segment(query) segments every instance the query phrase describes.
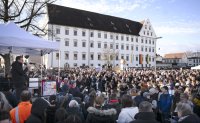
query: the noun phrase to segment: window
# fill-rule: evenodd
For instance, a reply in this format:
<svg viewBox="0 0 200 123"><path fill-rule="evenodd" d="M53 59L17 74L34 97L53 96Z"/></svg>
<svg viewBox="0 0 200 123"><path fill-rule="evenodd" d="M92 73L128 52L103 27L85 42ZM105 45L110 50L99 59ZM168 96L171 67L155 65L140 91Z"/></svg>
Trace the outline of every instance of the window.
<svg viewBox="0 0 200 123"><path fill-rule="evenodd" d="M60 38L56 38L56 42L60 42Z"/></svg>
<svg viewBox="0 0 200 123"><path fill-rule="evenodd" d="M138 56L136 56L136 61L138 61Z"/></svg>
<svg viewBox="0 0 200 123"><path fill-rule="evenodd" d="M149 26L149 30L151 30L151 26Z"/></svg>
<svg viewBox="0 0 200 123"><path fill-rule="evenodd" d="M147 29L147 25L145 25L145 29Z"/></svg>
<svg viewBox="0 0 200 123"><path fill-rule="evenodd" d="M110 44L110 49L113 49L113 44Z"/></svg>
<svg viewBox="0 0 200 123"><path fill-rule="evenodd" d="M74 53L74 60L78 60L78 56L77 53Z"/></svg>
<svg viewBox="0 0 200 123"><path fill-rule="evenodd" d="M149 40L149 44L151 44L151 40Z"/></svg>
<svg viewBox="0 0 200 123"><path fill-rule="evenodd" d="M110 39L113 39L113 35L111 33L110 35Z"/></svg>
<svg viewBox="0 0 200 123"><path fill-rule="evenodd" d="M101 60L101 56L102 55L98 54L98 60Z"/></svg>
<svg viewBox="0 0 200 123"><path fill-rule="evenodd" d="M149 31L147 31L147 35L149 35Z"/></svg>
<svg viewBox="0 0 200 123"><path fill-rule="evenodd" d="M86 60L86 54L84 52L82 55L82 60Z"/></svg>
<svg viewBox="0 0 200 123"><path fill-rule="evenodd" d="M126 50L129 50L129 45L126 45Z"/></svg>
<svg viewBox="0 0 200 123"><path fill-rule="evenodd" d="M129 61L129 55L126 56L126 61Z"/></svg>
<svg viewBox="0 0 200 123"><path fill-rule="evenodd" d="M82 36L86 36L86 32L84 31L82 31Z"/></svg>
<svg viewBox="0 0 200 123"><path fill-rule="evenodd" d="M132 38L134 37L131 37L131 41L132 43L134 39Z"/></svg>
<svg viewBox="0 0 200 123"><path fill-rule="evenodd" d="M94 43L92 41L90 44L91 49L92 48L94 47Z"/></svg>
<svg viewBox="0 0 200 123"><path fill-rule="evenodd" d="M118 35L116 35L116 40L118 40Z"/></svg>
<svg viewBox="0 0 200 123"><path fill-rule="evenodd" d="M141 47L141 51L144 51L144 47L142 45Z"/></svg>
<svg viewBox="0 0 200 123"><path fill-rule="evenodd" d="M98 38L101 38L101 33L99 31L98 36Z"/></svg>
<svg viewBox="0 0 200 123"><path fill-rule="evenodd" d="M104 47L106 50L107 46L107 43L104 43Z"/></svg>
<svg viewBox="0 0 200 123"><path fill-rule="evenodd" d="M122 43L121 48L121 50L124 50L124 45Z"/></svg>
<svg viewBox="0 0 200 123"><path fill-rule="evenodd" d="M154 41L152 41L153 46L154 45Z"/></svg>
<svg viewBox="0 0 200 123"><path fill-rule="evenodd" d="M147 38L145 41L146 45L147 43Z"/></svg>
<svg viewBox="0 0 200 123"><path fill-rule="evenodd" d="M105 32L104 37L106 40L107 38L107 34Z"/></svg>
<svg viewBox="0 0 200 123"><path fill-rule="evenodd" d="M77 47L78 44L76 43L78 43L77 40L74 40L74 47Z"/></svg>
<svg viewBox="0 0 200 123"><path fill-rule="evenodd" d="M98 48L101 48L101 44L102 43L98 42Z"/></svg>
<svg viewBox="0 0 200 123"><path fill-rule="evenodd" d="M94 37L94 32L90 32L90 37Z"/></svg>
<svg viewBox="0 0 200 123"><path fill-rule="evenodd" d="M82 47L86 47L86 42L84 40L82 43Z"/></svg>
<svg viewBox="0 0 200 123"><path fill-rule="evenodd" d="M136 42L138 43L138 38L136 38Z"/></svg>
<svg viewBox="0 0 200 123"><path fill-rule="evenodd" d="M116 57L116 61L119 60L119 56L117 54Z"/></svg>
<svg viewBox="0 0 200 123"><path fill-rule="evenodd" d="M116 45L116 49L119 49L119 45L117 43Z"/></svg>
<svg viewBox="0 0 200 123"><path fill-rule="evenodd" d="M59 53L56 53L56 60L60 59L59 58Z"/></svg>
<svg viewBox="0 0 200 123"><path fill-rule="evenodd" d="M136 51L138 51L138 46L136 46Z"/></svg>
<svg viewBox="0 0 200 123"><path fill-rule="evenodd" d="M129 37L126 37L126 40L129 41Z"/></svg>
<svg viewBox="0 0 200 123"><path fill-rule="evenodd" d="M65 40L65 46L69 46L69 40Z"/></svg>
<svg viewBox="0 0 200 123"><path fill-rule="evenodd" d="M69 53L67 51L65 54L65 60L69 60Z"/></svg>
<svg viewBox="0 0 200 123"><path fill-rule="evenodd" d="M90 66L93 66L93 64L90 64Z"/></svg>
<svg viewBox="0 0 200 123"><path fill-rule="evenodd" d="M77 67L77 63L72 64L75 66L73 67Z"/></svg>
<svg viewBox="0 0 200 123"><path fill-rule="evenodd" d="M124 36L122 34L121 38L122 42L124 40Z"/></svg>
<svg viewBox="0 0 200 123"><path fill-rule="evenodd" d="M142 44L144 42L142 37L141 42Z"/></svg>
<svg viewBox="0 0 200 123"><path fill-rule="evenodd" d="M151 33L151 37L153 35L152 31Z"/></svg>
<svg viewBox="0 0 200 123"><path fill-rule="evenodd" d="M69 35L69 29L65 29L65 35Z"/></svg>
<svg viewBox="0 0 200 123"><path fill-rule="evenodd" d="M77 36L77 30L74 30L74 36Z"/></svg>
<svg viewBox="0 0 200 123"><path fill-rule="evenodd" d="M154 52L154 48L152 48L152 52Z"/></svg>
<svg viewBox="0 0 200 123"><path fill-rule="evenodd" d="M145 31L143 32L144 34L145 36Z"/></svg>
<svg viewBox="0 0 200 123"><path fill-rule="evenodd" d="M94 54L90 54L90 59L93 60L94 60Z"/></svg>
<svg viewBox="0 0 200 123"><path fill-rule="evenodd" d="M134 50L134 46L132 44L131 48L132 52Z"/></svg>
<svg viewBox="0 0 200 123"><path fill-rule="evenodd" d="M147 52L147 47L145 47L145 52Z"/></svg>
<svg viewBox="0 0 200 123"><path fill-rule="evenodd" d="M154 58L152 58L153 63L154 62Z"/></svg>
<svg viewBox="0 0 200 123"><path fill-rule="evenodd" d="M124 59L124 55L122 53L121 55L121 59Z"/></svg>
<svg viewBox="0 0 200 123"><path fill-rule="evenodd" d="M149 47L149 52L151 52L151 47Z"/></svg>
<svg viewBox="0 0 200 123"><path fill-rule="evenodd" d="M60 34L60 29L58 28L56 28L56 34Z"/></svg>

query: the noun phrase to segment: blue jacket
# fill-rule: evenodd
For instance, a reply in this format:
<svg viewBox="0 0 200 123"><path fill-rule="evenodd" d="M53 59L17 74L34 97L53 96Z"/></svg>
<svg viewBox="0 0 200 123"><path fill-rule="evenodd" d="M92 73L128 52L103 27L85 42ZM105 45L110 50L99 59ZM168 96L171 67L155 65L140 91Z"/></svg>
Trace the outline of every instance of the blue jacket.
<svg viewBox="0 0 200 123"><path fill-rule="evenodd" d="M160 98L158 102L158 106L161 111L161 112L165 113L170 112L171 107L172 103L172 96L169 94L161 94Z"/></svg>

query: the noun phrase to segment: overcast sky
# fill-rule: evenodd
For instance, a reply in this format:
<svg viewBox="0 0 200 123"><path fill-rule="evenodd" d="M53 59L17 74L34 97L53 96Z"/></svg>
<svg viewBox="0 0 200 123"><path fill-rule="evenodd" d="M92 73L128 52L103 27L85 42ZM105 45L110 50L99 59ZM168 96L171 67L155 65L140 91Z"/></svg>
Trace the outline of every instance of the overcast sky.
<svg viewBox="0 0 200 123"><path fill-rule="evenodd" d="M57 0L56 4L90 11L120 17L125 18L136 21L141 21L145 19L149 18L158 37L160 36L164 38L158 40L157 45L157 52L162 55L166 53L177 52L191 51L195 51L200 50L200 13L199 15L200 9L200 0Z"/></svg>

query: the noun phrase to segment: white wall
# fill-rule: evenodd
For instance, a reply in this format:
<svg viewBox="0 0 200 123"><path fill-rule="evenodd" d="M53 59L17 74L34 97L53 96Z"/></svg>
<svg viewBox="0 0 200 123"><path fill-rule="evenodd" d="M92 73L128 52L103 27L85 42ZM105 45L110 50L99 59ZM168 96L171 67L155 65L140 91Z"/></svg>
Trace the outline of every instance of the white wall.
<svg viewBox="0 0 200 123"><path fill-rule="evenodd" d="M156 44L155 37L156 36L154 32L152 26L152 36L150 36L146 34L142 34L143 30L149 30L144 28L146 27L142 27L140 34L142 36L136 36L124 34L108 32L102 31L79 28L66 26L52 25L49 24L47 29L52 30L52 26L53 27L54 33L53 38L51 34L48 35L48 39L51 40L60 40L61 62L61 67L64 67L64 64L67 63L72 67L73 67L75 62L79 66L83 65L81 64L89 65L93 64L93 66L97 66L98 64L102 65L105 64L105 60L97 60L97 54L99 54L103 52L104 47L104 43L107 43L108 48L112 43L114 48L116 48L116 44L118 44L119 49L115 49L116 53L118 50L119 54L119 60L117 61L113 61L113 65L120 64L121 55L124 55L125 60L127 55L129 56L129 61L127 61L127 64L131 67L141 67L141 65L139 65L139 54L143 54L144 57L148 54L151 58L151 63L150 61L151 66L155 66L155 59L153 63L152 59L155 58L155 48ZM52 55L50 54L46 56L46 61L47 67L51 67ZM58 67L58 59L56 59L56 53L53 53L53 62L52 67ZM88 54L90 53L94 53L94 60L88 60ZM73 55L74 51L78 53L78 60L73 60ZM78 46L74 48L73 44L74 40L78 40ZM65 60L65 52L69 52L69 60ZM86 53L86 60L82 60L82 52ZM69 46L65 46L65 39L69 39ZM94 46L93 48L89 47L89 42L94 42ZM143 58L143 65L145 68L146 64L146 58ZM56 28L60 29L60 34L55 34L56 30ZM69 35L65 35L65 29L69 29ZM82 43L83 39L86 43L86 47L82 47ZM94 37L90 37L89 32L94 32ZM78 33L77 36L74 36L74 30L77 30ZM82 36L82 31L86 31L86 36ZM134 56L132 64L131 62L131 57L132 53ZM101 42L101 48L98 48L98 42ZM121 45L124 44L124 50L121 50ZM101 38L98 38L98 33L100 32L101 34ZM105 33L107 34L107 39L103 38ZM148 19L147 27L151 25ZM127 45L129 45L129 50L125 50ZM135 46L134 47L133 52L131 49L131 45ZM124 40L122 41L120 36L124 36ZM144 51L140 51L142 46L144 47ZM113 39L110 39L110 35L113 35ZM129 41L126 40L126 37L129 37ZM136 51L136 46L138 46L138 51ZM145 47L147 47L147 52L145 52ZM136 56L138 56L138 61L136 61ZM136 38L138 38L138 42L136 42ZM151 40L151 44L149 44L149 40ZM149 48L151 48L151 52L149 52ZM118 40L117 41L116 36L118 36ZM143 43L142 44L141 39L143 39ZM147 44L146 45L145 40L147 40ZM131 41L131 38L133 38L133 41ZM154 48L154 53L153 51Z"/></svg>

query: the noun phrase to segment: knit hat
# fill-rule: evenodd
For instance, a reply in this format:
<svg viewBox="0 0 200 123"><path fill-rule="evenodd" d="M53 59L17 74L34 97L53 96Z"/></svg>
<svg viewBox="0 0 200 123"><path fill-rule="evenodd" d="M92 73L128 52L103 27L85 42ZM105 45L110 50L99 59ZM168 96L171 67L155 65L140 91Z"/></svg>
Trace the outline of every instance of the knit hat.
<svg viewBox="0 0 200 123"><path fill-rule="evenodd" d="M158 93L158 90L154 88L151 88L149 91L150 94L152 95Z"/></svg>
<svg viewBox="0 0 200 123"><path fill-rule="evenodd" d="M170 89L166 86L161 87L168 91Z"/></svg>
<svg viewBox="0 0 200 123"><path fill-rule="evenodd" d="M70 109L71 108L75 107L79 107L79 105L77 101L75 100L71 100L69 104Z"/></svg>

